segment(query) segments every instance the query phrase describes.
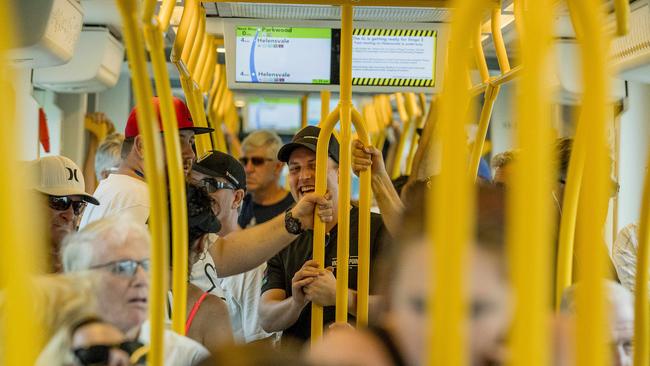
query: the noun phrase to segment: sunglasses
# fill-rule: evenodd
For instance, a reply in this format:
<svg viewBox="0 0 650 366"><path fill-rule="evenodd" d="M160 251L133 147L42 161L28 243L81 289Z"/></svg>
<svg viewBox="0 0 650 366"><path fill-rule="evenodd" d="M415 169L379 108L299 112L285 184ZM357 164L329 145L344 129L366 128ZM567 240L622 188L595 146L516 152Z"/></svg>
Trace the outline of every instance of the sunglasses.
<svg viewBox="0 0 650 366"><path fill-rule="evenodd" d="M110 351L113 349L118 349L123 351L130 355L144 345L142 343L135 341L128 341L115 345L95 345L84 348L78 348L72 351L81 365L85 366L106 365L110 359Z"/></svg>
<svg viewBox="0 0 650 366"><path fill-rule="evenodd" d="M247 166L249 161L255 166L260 166L264 164L265 162L269 161L273 161L273 159L261 157L249 157L251 158L246 157L242 157L239 159L240 163L244 166Z"/></svg>
<svg viewBox="0 0 650 366"><path fill-rule="evenodd" d="M49 207L55 210L60 211L66 211L72 206L74 214L77 216L80 216L87 204L86 202L82 201L76 201L67 196L48 196L48 203Z"/></svg>
<svg viewBox="0 0 650 366"><path fill-rule="evenodd" d="M150 259L145 259L140 261L134 260L123 260L110 262L103 264L95 266L90 267L90 269L94 269L107 268L114 274L125 277L132 277L137 270L138 266L142 267L145 272L148 272L150 268Z"/></svg>
<svg viewBox="0 0 650 366"><path fill-rule="evenodd" d="M215 179L210 178L206 178L201 181L202 185L207 191L209 193L213 193L219 190L223 189L236 190L236 187L229 183L224 182L215 180Z"/></svg>

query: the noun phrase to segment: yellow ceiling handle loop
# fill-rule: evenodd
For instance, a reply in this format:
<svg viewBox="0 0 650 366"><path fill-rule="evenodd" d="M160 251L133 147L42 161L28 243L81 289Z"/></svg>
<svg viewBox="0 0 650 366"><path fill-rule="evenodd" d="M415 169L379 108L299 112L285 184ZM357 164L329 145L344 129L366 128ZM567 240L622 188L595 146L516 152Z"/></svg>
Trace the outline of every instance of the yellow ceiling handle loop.
<svg viewBox="0 0 650 366"><path fill-rule="evenodd" d="M131 0L116 0L122 19L124 39L127 51L127 57L131 71L134 91L138 113L138 128L144 144L145 157L144 162L151 205L150 209L149 226L152 235L151 256L151 285L149 289L149 317L151 326L150 341L151 350L149 354L148 363L154 366L159 366L163 364L163 355L164 339L163 339L168 270L169 270L167 252L169 235L167 226L168 216L166 181L164 175L164 168L161 157L162 153L157 118L153 110L151 84L147 72L144 41L136 15L136 3Z"/></svg>
<svg viewBox="0 0 650 366"><path fill-rule="evenodd" d="M160 8L158 16L159 26L160 32L163 33L167 32L171 19L176 2L176 0L163 0Z"/></svg>
<svg viewBox="0 0 650 366"><path fill-rule="evenodd" d="M179 25L177 30L175 42L174 42L171 56L172 62L177 63L182 61L186 64L189 58L190 48L186 46L186 43L192 43L196 32L196 28L198 24L198 19L195 15L196 10L197 12L196 0L187 0L183 8L183 11Z"/></svg>
<svg viewBox="0 0 650 366"><path fill-rule="evenodd" d="M327 189L327 179L328 153L329 141L332 136L334 128L340 117L340 106L337 106L320 125L320 132L318 140L316 156L316 172L315 193L321 196L325 194ZM317 263L320 268L324 268L325 256L325 244L326 226L317 215L315 215L314 226L313 259ZM311 308L311 344L313 344L322 338L323 330L323 307L312 301Z"/></svg>
<svg viewBox="0 0 650 366"><path fill-rule="evenodd" d="M194 80L195 77L196 69L202 52L204 52L203 46L205 39L205 10L201 6L196 13L198 18L197 21L197 27L193 42L191 41L184 46L191 47L187 65L190 75Z"/></svg>

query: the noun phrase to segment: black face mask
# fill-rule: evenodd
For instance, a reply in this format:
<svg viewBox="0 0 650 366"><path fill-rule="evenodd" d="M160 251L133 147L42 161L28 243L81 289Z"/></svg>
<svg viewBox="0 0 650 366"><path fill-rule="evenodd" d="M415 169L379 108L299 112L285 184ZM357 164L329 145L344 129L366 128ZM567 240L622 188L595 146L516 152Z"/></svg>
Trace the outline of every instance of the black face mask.
<svg viewBox="0 0 650 366"><path fill-rule="evenodd" d="M128 341L117 345L95 345L84 348L76 348L73 352L81 365L86 366L94 366L107 365L109 360L111 349L119 349L125 351L129 356L138 349L142 347L142 343L135 341Z"/></svg>

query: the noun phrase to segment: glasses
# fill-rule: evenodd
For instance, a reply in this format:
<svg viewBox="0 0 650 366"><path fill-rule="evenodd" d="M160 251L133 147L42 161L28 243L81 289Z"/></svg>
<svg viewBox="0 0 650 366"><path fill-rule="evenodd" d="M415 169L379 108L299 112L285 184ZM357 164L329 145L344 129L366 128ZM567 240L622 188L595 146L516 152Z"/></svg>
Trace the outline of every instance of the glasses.
<svg viewBox="0 0 650 366"><path fill-rule="evenodd" d="M145 272L148 272L150 267L150 259L145 259L140 261L134 260L123 260L110 262L103 264L95 266L90 267L90 269L94 269L107 268L114 274L125 277L132 277L137 270L138 266L142 267Z"/></svg>
<svg viewBox="0 0 650 366"><path fill-rule="evenodd" d="M201 182L203 186L207 191L209 193L213 193L219 190L223 189L236 190L236 187L229 183L224 182L209 178L204 178Z"/></svg>
<svg viewBox="0 0 650 366"><path fill-rule="evenodd" d="M85 366L104 365L108 364L110 357L110 353L112 349L117 349L125 351L129 356L144 345L142 343L135 341L129 341L114 345L95 345L84 348L79 348L72 350L81 365Z"/></svg>
<svg viewBox="0 0 650 366"><path fill-rule="evenodd" d="M265 162L269 161L273 161L273 159L261 157L249 157L251 158L246 157L242 157L239 159L240 163L244 166L247 166L249 161L255 166L260 166L264 164Z"/></svg>
<svg viewBox="0 0 650 366"><path fill-rule="evenodd" d="M49 207L55 210L60 211L66 211L72 206L74 214L77 216L80 216L87 204L86 202L82 201L76 201L67 196L60 196L62 197L54 196L48 196L48 203Z"/></svg>

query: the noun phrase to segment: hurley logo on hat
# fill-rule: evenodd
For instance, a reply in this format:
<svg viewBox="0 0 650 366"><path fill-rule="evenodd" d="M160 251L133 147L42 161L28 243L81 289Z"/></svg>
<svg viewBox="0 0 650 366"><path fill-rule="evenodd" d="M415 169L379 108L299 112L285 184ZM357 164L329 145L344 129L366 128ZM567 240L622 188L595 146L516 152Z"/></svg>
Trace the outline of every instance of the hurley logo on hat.
<svg viewBox="0 0 650 366"><path fill-rule="evenodd" d="M34 189L47 195L60 197L65 196L79 196L85 201L98 206L100 201L85 192L85 184L83 175L78 167L73 161L66 157L62 156L47 156L34 161L34 171L36 182Z"/></svg>

